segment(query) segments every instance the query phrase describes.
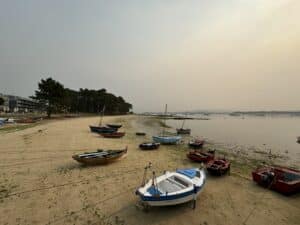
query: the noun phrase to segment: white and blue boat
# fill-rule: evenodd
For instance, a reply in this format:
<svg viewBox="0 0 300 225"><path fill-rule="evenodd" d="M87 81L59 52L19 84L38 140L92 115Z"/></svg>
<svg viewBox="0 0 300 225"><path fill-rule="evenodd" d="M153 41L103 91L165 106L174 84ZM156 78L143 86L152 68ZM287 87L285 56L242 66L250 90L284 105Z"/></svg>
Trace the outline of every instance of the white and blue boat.
<svg viewBox="0 0 300 225"><path fill-rule="evenodd" d="M142 203L148 206L165 206L176 205L184 203L191 201L195 201L203 189L206 180L206 176L204 170L196 168L190 169L180 169L173 172L166 172L162 175L158 177L153 176L146 184L137 189L136 193L140 198Z"/></svg>
<svg viewBox="0 0 300 225"><path fill-rule="evenodd" d="M180 142L181 138L181 136L154 136L152 137L154 142L157 142L163 144L176 144Z"/></svg>

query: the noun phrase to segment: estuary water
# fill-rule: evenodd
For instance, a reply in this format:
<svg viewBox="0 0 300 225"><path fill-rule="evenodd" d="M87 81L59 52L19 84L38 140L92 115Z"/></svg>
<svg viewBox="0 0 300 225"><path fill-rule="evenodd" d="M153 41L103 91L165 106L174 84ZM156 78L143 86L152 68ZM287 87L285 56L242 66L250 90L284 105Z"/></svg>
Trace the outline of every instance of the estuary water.
<svg viewBox="0 0 300 225"><path fill-rule="evenodd" d="M203 137L218 143L243 146L249 148L254 148L266 151L270 150L275 153L286 154L288 153L291 157L296 157L300 160L300 144L297 143L297 137L300 136L300 117L284 116L231 116L224 114L208 115L209 120L185 120L184 128L192 128L192 137ZM167 120L167 125L177 128L182 126L183 121L179 120ZM201 115L194 115L194 117L201 117Z"/></svg>

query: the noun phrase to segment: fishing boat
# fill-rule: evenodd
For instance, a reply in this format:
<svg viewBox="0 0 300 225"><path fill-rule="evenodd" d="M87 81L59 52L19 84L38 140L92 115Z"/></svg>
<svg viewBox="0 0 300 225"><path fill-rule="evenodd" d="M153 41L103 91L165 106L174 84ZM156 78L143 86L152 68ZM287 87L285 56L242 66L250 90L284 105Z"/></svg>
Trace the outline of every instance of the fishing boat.
<svg viewBox="0 0 300 225"><path fill-rule="evenodd" d="M139 136L145 136L147 134L143 132L136 132L136 135Z"/></svg>
<svg viewBox="0 0 300 225"><path fill-rule="evenodd" d="M184 203L191 201L195 202L198 196L203 189L206 179L205 172L201 169L195 168L190 169L179 169L173 172L166 171L165 173L160 176L156 177L153 171L153 177L146 184L143 180L142 186L137 189L136 193L140 198L141 202L146 206L165 206L176 205ZM144 179L145 177L146 171L144 174ZM145 172L147 168L146 166Z"/></svg>
<svg viewBox="0 0 300 225"><path fill-rule="evenodd" d="M180 142L181 138L181 136L175 135L166 135L165 132L165 125L164 127L163 125L162 135L157 135L152 137L154 142L157 142L163 144L178 144ZM165 107L164 120L164 125L166 124L167 109L167 103Z"/></svg>
<svg viewBox="0 0 300 225"><path fill-rule="evenodd" d="M124 157L127 152L127 146L125 149L119 150L99 150L95 152L86 153L74 155L73 154L72 158L80 163L88 165L97 165L110 163L115 161L123 157Z"/></svg>
<svg viewBox="0 0 300 225"><path fill-rule="evenodd" d="M106 124L106 126L111 128L118 129L122 127L122 124Z"/></svg>
<svg viewBox="0 0 300 225"><path fill-rule="evenodd" d="M188 146L194 149L198 149L202 148L205 142L204 140L200 139L197 139L189 141L188 145L190 145Z"/></svg>
<svg viewBox="0 0 300 225"><path fill-rule="evenodd" d="M218 158L220 159L215 159L208 162L206 168L207 166L207 171L214 175L222 175L230 171L230 162L224 158Z"/></svg>
<svg viewBox="0 0 300 225"><path fill-rule="evenodd" d="M298 170L293 169L285 167L276 166L272 167L268 167L262 167L257 169L252 172L252 175L253 181L262 186L276 191L286 195L293 194L299 192L300 192L300 171Z"/></svg>
<svg viewBox="0 0 300 225"><path fill-rule="evenodd" d="M215 151L211 150L207 151L200 151L192 150L194 151L190 151L187 155L188 158L193 161L197 162L201 162L206 163L214 159L215 155Z"/></svg>
<svg viewBox="0 0 300 225"><path fill-rule="evenodd" d="M115 132L111 133L101 133L101 135L105 138L120 138L124 136L125 134L125 132Z"/></svg>
<svg viewBox="0 0 300 225"><path fill-rule="evenodd" d="M159 148L160 147L160 143L150 142L146 142L139 145L139 147L140 149L145 150L154 150Z"/></svg>

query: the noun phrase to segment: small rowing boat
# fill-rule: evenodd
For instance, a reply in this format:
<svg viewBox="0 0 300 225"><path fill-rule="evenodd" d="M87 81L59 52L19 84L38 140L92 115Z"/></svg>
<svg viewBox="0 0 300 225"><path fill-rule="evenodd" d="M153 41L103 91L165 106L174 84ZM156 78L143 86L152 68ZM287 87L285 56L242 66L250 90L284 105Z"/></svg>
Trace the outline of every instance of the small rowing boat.
<svg viewBox="0 0 300 225"><path fill-rule="evenodd" d="M95 152L84 153L82 154L73 155L72 158L80 163L88 165L97 165L110 163L119 159L124 156L127 152L127 146L125 149L119 150L99 150Z"/></svg>
<svg viewBox="0 0 300 225"><path fill-rule="evenodd" d="M215 155L215 151L202 151L192 150L194 151L190 151L187 155L188 158L193 161L206 163L214 159Z"/></svg>
<svg viewBox="0 0 300 225"><path fill-rule="evenodd" d="M211 173L213 175L218 175L220 176L230 171L230 162L224 158L223 159L219 158L221 159L216 159L212 160L207 163L207 171Z"/></svg>
<svg viewBox="0 0 300 225"><path fill-rule="evenodd" d="M176 205L184 203L191 201L195 201L200 193L203 189L206 179L205 172L197 168L190 169L181 169L171 172L167 171L163 174L161 176L155 177L155 173L153 171L153 178L146 183L143 182L142 186L137 189L136 193L140 198L142 203L147 206L165 206Z"/></svg>
<svg viewBox="0 0 300 225"><path fill-rule="evenodd" d="M178 128L180 129L176 129L178 135L179 134L191 134L191 129Z"/></svg>
<svg viewBox="0 0 300 225"><path fill-rule="evenodd" d="M145 150L154 150L159 148L160 144L161 143L150 142L146 142L139 145L139 147L140 149Z"/></svg>
<svg viewBox="0 0 300 225"><path fill-rule="evenodd" d="M139 136L145 136L147 134L143 132L136 132L136 135Z"/></svg>
<svg viewBox="0 0 300 225"><path fill-rule="evenodd" d="M124 136L125 134L125 132L116 132L112 133L101 133L101 135L105 138L120 138Z"/></svg>
<svg viewBox="0 0 300 225"><path fill-rule="evenodd" d="M202 148L205 142L205 141L200 139L197 139L189 141L189 145L188 143L189 147L190 147L194 149L198 149Z"/></svg>
<svg viewBox="0 0 300 225"><path fill-rule="evenodd" d="M300 171L298 170L293 169L285 167L273 166L275 167L262 167L257 169L252 172L252 176L253 180L254 181L258 184L264 187L272 189L276 191L287 195L292 194L299 192L300 192Z"/></svg>

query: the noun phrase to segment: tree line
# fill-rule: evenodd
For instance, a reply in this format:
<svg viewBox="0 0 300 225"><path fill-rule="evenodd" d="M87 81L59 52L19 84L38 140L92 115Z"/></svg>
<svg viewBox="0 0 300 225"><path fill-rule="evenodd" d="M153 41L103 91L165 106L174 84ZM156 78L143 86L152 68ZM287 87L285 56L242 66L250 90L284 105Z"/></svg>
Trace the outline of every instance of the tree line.
<svg viewBox="0 0 300 225"><path fill-rule="evenodd" d="M99 113L105 106L105 113L110 114L126 114L132 109L132 105L124 100L121 96L118 97L111 93L109 93L104 89L95 90L85 89L80 88L79 91L73 90L65 87L57 81L51 78L43 79L38 83L38 90L35 91L35 95L30 97L38 102L39 106L47 112L48 117L50 117L52 113L58 113L62 112L73 113Z"/></svg>

